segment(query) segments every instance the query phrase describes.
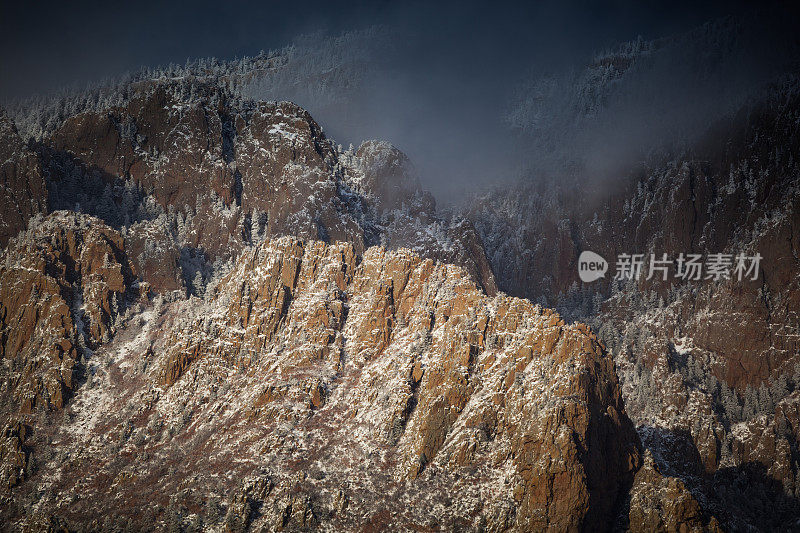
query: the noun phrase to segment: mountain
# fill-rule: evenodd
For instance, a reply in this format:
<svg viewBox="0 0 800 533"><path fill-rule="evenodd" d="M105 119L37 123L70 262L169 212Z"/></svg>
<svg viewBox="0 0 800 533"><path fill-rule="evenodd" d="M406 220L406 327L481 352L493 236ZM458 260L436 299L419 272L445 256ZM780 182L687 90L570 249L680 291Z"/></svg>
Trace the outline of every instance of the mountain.
<svg viewBox="0 0 800 533"><path fill-rule="evenodd" d="M798 520L797 454L800 423L796 323L798 303L798 83L792 74L757 89L684 145L671 145L631 164L619 179L586 180L579 170L593 152L576 150L575 173L528 181L481 195L462 208L439 211L405 154L385 141L368 141L347 149L334 145L307 111L293 103L249 99L252 86L283 87L296 60L306 81L318 66L313 59L271 54L229 63L205 61L14 109L0 120L3 215L0 266L0 421L0 520L7 531L140 530L423 530L505 531L560 530L707 531L792 528ZM521 130L539 132L552 120L596 127L664 51L687 45L682 39L649 43L641 40L598 57L566 92L537 85L513 118ZM612 261L619 253L761 253L761 276L755 280L705 280L686 285L658 281L578 283L577 256L589 249ZM536 110L552 95L565 96L553 117ZM689 37L690 42L729 30L725 24ZM320 77L350 72L347 64Z"/></svg>

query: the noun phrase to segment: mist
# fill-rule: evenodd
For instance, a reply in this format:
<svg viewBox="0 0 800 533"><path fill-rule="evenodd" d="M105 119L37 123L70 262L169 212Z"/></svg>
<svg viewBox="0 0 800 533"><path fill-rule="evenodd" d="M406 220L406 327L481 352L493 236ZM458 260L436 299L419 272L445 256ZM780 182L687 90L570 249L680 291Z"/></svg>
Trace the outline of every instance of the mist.
<svg viewBox="0 0 800 533"><path fill-rule="evenodd" d="M726 16L661 37L655 29L646 38L624 23L593 25L586 20L593 12L540 4L526 24L510 23L508 16L463 11L445 27L441 18L394 19L394 23L328 37L320 33L296 39L289 54L289 69L253 82L246 92L255 99L288 98L308 108L332 138L345 145L372 138L387 139L411 156L425 184L443 201L457 201L474 192L522 179L559 178L568 173L572 179L603 184L622 175L656 149L688 148L715 121L737 110L756 91L791 66L786 62L797 55L792 23L776 7L749 17ZM476 19L483 20L480 33L469 33Z"/></svg>
<svg viewBox="0 0 800 533"><path fill-rule="evenodd" d="M308 109L331 139L346 146L370 139L387 139L409 155L425 185L444 203L463 199L466 194L518 180L557 176L568 169L583 179L611 180L656 147L677 142L688 143L712 121L730 111L785 68L793 27L780 3L757 12L739 3L639 2L545 2L530 5L459 3L352 3L345 7L322 3L288 7L285 3L239 4L223 9L212 3L162 8L154 5L109 9L94 5L29 9L22 6L4 6L0 62L3 72L0 94L5 99L112 76L145 65L153 66L211 55L225 60L274 48L287 56L287 67L251 82L243 91L250 98L292 100ZM621 75L603 67L603 58L628 55L632 62Z"/></svg>

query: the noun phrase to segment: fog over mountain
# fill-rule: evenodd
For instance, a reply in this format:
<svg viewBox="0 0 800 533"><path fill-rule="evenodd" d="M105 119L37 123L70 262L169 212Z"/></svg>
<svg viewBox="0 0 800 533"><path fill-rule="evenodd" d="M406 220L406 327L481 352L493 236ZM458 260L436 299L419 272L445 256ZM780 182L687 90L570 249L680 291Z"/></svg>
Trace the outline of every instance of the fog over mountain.
<svg viewBox="0 0 800 533"><path fill-rule="evenodd" d="M289 47L291 67L276 78L257 79L245 94L255 98L290 99L310 110L330 136L345 144L372 138L387 139L410 155L426 185L446 201L491 184L561 170L564 155L580 153L599 174L613 174L658 142L702 128L766 80L785 62L793 23L781 3L760 8L754 22L752 6L728 3L652 2L641 3L541 2L530 5L461 3L349 3L346 7L322 3L297 6L270 2L256 6L207 5L102 9L89 5L68 8L57 3L45 18L20 5L4 7L1 63L4 74L0 94L6 100L99 80L143 67L185 62L188 58L252 56L259 51ZM611 78L602 89L609 94L580 93L582 84L593 84L601 73L583 72L594 57L623 43L679 35L711 20L721 27L732 14L749 25L726 34L731 43L715 43L710 32L705 42L679 37L655 50L631 50L631 59L642 56L619 90Z"/></svg>

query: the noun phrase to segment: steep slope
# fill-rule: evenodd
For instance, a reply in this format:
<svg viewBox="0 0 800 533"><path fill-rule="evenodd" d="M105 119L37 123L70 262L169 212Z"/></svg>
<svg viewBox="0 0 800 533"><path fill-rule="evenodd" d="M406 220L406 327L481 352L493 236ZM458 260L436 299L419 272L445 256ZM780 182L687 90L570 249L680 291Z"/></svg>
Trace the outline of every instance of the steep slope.
<svg viewBox="0 0 800 533"><path fill-rule="evenodd" d="M278 529L424 529L513 530L594 528L614 522L640 461L633 428L625 413L611 360L586 326L567 326L557 315L521 299L483 294L460 268L425 260L407 250L367 249L361 257L352 243L327 244L288 237L266 242L241 254L231 272L208 290L207 298L162 303L125 316L113 341L100 347L88 361L88 379L62 414L41 423L25 444L33 450L40 474L20 486L2 512L7 525L21 519L32 528L54 523L71 527L214 526Z"/></svg>
<svg viewBox="0 0 800 533"><path fill-rule="evenodd" d="M120 235L94 218L59 211L43 221L40 217L32 219L29 229L11 240L0 265L0 336L2 407L5 442L0 453L3 487L10 487L19 482L26 472L28 453L21 445L31 428L26 426L33 413L63 408L83 377L83 361L91 357L92 351L112 336L117 315L135 295L134 276L129 266Z"/></svg>

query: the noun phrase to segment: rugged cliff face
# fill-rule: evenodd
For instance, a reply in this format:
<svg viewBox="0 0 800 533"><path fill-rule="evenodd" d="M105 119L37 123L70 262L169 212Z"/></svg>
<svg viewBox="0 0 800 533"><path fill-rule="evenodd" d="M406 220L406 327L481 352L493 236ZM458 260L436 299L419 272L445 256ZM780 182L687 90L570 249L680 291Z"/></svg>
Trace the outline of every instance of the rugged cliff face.
<svg viewBox="0 0 800 533"><path fill-rule="evenodd" d="M108 340L113 332L113 320L126 301L133 276L125 256L122 238L115 232L98 221L85 216L60 212L45 220L34 219L29 229L13 239L0 268L0 296L3 333L2 349L3 357L12 359L12 365L22 370L5 383L14 401L20 404L22 412L31 412L39 405L62 408L66 396L73 388L73 366L79 356L76 343L91 349ZM34 371L38 368L48 371L59 370L61 374L36 376Z"/></svg>
<svg viewBox="0 0 800 533"><path fill-rule="evenodd" d="M132 286L134 277L126 258L122 237L99 221L83 215L59 212L43 220L40 215L32 219L29 228L12 239L0 265L0 323L1 329L3 414L5 418L4 441L1 451L3 487L12 487L24 478L30 453L23 445L31 430L25 423L33 413L62 409L84 377L82 361L114 334L114 320L136 291Z"/></svg>
<svg viewBox="0 0 800 533"><path fill-rule="evenodd" d="M640 463L638 441L623 406L612 362L587 327L566 325L556 314L523 300L497 295L480 240L469 222L438 219L432 197L421 190L407 157L386 143L370 142L355 150L336 151L307 113L291 104L252 104L234 116L216 94L179 106L158 83L108 113L82 113L68 119L48 138L27 147L44 170L49 206L68 210L34 218L8 243L0 276L4 365L3 518L18 527L111 527L109 509L116 509L118 524L255 528L462 527L477 529L581 528L612 524L625 510L625 497ZM331 242L272 237L287 233Z"/></svg>
<svg viewBox="0 0 800 533"><path fill-rule="evenodd" d="M625 413L612 362L587 327L566 325L556 314L514 297L484 295L461 269L421 258L409 251L371 248L359 257L355 246L284 238L262 244L241 254L231 272L210 289L205 301L191 298L128 313L119 321L115 338L87 356L86 379L66 408L49 421L40 421L27 443L43 475L18 489L4 512L7 520L21 517L22 503L41 489L46 494L28 520L33 525L55 520L71 526L101 524L108 515L133 526L174 521L215 525L210 513L269 529L387 527L391 529L455 527L496 530L569 529L612 523L619 512L640 460L634 430ZM42 225L67 223L60 214ZM50 331L44 324L33 327L38 335Z"/></svg>

